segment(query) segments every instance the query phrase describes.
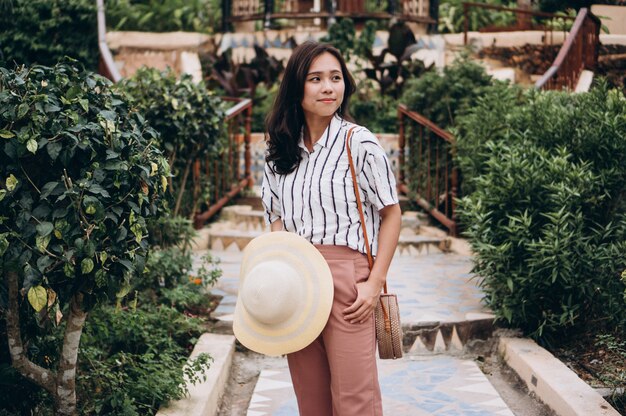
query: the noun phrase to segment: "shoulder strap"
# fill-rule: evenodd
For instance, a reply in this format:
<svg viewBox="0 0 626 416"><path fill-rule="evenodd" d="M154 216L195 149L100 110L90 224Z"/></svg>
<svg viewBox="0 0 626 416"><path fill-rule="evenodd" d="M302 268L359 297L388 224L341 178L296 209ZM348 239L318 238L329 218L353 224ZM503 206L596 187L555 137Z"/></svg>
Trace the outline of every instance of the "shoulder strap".
<svg viewBox="0 0 626 416"><path fill-rule="evenodd" d="M346 139L346 146L350 169L352 177L354 190L355 191L357 206L358 208L364 236L365 244L368 260L370 271L373 266L373 257L371 253L369 242L363 210L362 204L360 198L360 193L358 188L358 184L354 164L352 157L350 145L350 140L352 136L355 127L352 127L348 132ZM387 285L385 281L384 286L384 293L387 294Z"/></svg>

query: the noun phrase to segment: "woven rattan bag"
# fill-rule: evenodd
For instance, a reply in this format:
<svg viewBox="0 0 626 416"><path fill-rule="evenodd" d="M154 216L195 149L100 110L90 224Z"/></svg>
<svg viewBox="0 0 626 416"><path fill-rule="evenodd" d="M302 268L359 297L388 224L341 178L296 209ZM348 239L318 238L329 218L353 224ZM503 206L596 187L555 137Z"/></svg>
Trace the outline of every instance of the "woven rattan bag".
<svg viewBox="0 0 626 416"><path fill-rule="evenodd" d="M380 359L394 359L402 357L402 331L398 303L396 295L387 293L387 286L385 281L383 293L382 292L375 310L375 323L376 333L379 355ZM353 160L349 143L353 132L354 127L348 131L346 142L347 153L350 165L350 169L353 181L357 204L364 233L365 245L367 252L369 267L371 269L373 265L373 258L371 254L370 249L358 187Z"/></svg>

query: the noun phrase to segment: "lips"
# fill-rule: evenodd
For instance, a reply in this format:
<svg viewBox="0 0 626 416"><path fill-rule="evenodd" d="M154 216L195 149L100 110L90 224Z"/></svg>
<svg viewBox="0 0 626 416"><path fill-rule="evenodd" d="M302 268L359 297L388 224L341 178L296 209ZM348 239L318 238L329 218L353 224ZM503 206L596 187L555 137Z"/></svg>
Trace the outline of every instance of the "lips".
<svg viewBox="0 0 626 416"><path fill-rule="evenodd" d="M317 100L324 103L332 103L336 101L335 99L323 99L321 100Z"/></svg>

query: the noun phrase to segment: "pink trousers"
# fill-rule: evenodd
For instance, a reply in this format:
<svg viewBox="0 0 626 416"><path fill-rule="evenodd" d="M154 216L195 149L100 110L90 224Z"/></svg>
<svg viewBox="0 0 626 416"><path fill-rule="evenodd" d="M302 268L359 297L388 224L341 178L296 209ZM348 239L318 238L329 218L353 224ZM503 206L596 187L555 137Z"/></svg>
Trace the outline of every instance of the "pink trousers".
<svg viewBox="0 0 626 416"><path fill-rule="evenodd" d="M376 364L376 345L374 316L360 324L351 324L343 318L342 311L353 303L357 296L357 283L367 280L369 273L367 257L359 252L344 246L315 245L330 266L334 282L334 300L329 320L319 337L308 346L301 350L287 355L290 372L301 416L382 416L382 403Z"/></svg>

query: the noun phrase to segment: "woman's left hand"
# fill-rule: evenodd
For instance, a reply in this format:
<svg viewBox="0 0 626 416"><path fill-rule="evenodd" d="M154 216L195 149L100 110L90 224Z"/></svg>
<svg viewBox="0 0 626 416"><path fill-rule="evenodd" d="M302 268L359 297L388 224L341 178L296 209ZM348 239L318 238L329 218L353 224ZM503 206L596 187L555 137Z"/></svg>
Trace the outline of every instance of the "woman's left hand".
<svg viewBox="0 0 626 416"><path fill-rule="evenodd" d="M365 322L371 315L375 309L381 292L381 286L372 279L371 278L364 282L357 283L357 289L358 293L357 298L353 304L347 308L343 310L344 319L354 324Z"/></svg>

